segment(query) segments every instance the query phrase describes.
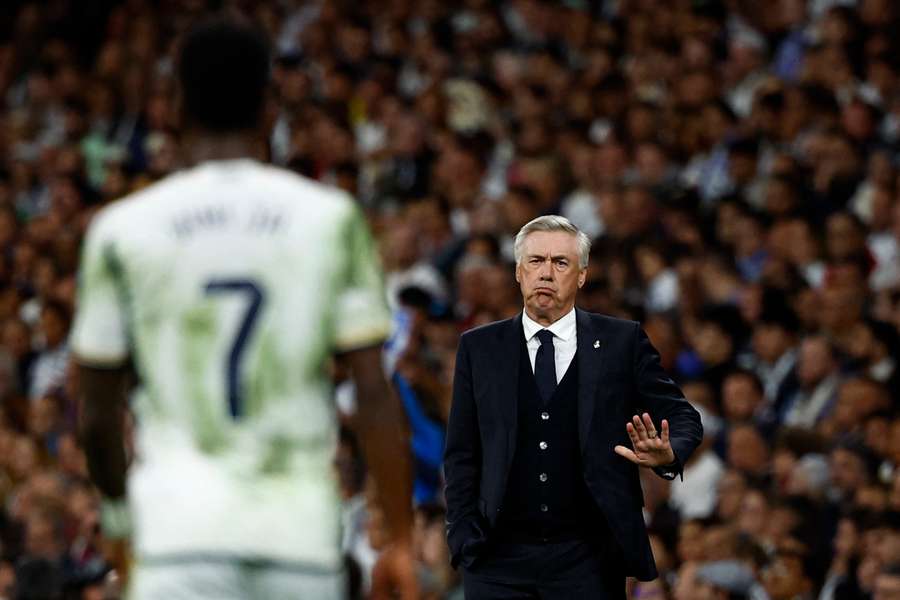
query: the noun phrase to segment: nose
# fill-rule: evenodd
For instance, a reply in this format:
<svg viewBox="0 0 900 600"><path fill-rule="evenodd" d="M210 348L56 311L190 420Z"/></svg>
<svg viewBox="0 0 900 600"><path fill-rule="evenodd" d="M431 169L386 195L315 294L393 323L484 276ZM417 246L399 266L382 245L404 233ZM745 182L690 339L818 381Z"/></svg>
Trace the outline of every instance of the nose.
<svg viewBox="0 0 900 600"><path fill-rule="evenodd" d="M540 279L542 281L553 281L553 276L552 261L545 261L541 266L539 273Z"/></svg>

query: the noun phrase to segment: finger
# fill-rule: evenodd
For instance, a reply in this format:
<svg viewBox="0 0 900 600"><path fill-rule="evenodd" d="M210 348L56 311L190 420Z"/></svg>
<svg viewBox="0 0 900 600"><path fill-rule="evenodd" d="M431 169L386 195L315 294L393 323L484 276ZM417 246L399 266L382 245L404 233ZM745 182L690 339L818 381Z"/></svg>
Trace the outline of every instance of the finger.
<svg viewBox="0 0 900 600"><path fill-rule="evenodd" d="M644 440L648 439L647 431L640 417L634 414L632 421L637 432L639 439Z"/></svg>
<svg viewBox="0 0 900 600"><path fill-rule="evenodd" d="M632 440L632 445L633 449L636 453L640 453L647 452L650 448L650 441L646 439L642 439L636 436Z"/></svg>
<svg viewBox="0 0 900 600"><path fill-rule="evenodd" d="M633 451L621 445L614 446L614 451L621 456L633 463L640 465L641 461Z"/></svg>
<svg viewBox="0 0 900 600"><path fill-rule="evenodd" d="M661 439L664 446L668 446L669 442L669 425L667 420L663 419L661 423Z"/></svg>
<svg viewBox="0 0 900 600"><path fill-rule="evenodd" d="M649 414L647 413L643 413L642 418L642 422L647 430L648 442L648 448L652 451L658 449L661 445L658 433L654 424Z"/></svg>
<svg viewBox="0 0 900 600"><path fill-rule="evenodd" d="M635 448L640 441L640 439L633 424L629 422L626 425L626 429L629 436L633 445Z"/></svg>
<svg viewBox="0 0 900 600"><path fill-rule="evenodd" d="M642 416L643 422L650 438L653 439L655 438L656 429L649 414L645 412Z"/></svg>

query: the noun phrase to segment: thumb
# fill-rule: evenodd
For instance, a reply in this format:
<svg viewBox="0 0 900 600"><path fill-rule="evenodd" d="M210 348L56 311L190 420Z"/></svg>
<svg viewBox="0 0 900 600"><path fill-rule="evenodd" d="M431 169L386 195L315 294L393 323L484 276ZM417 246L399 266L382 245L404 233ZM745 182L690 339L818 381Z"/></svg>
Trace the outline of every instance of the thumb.
<svg viewBox="0 0 900 600"><path fill-rule="evenodd" d="M638 464L640 461L632 450L626 447L621 445L614 446L614 451L621 456L636 464Z"/></svg>

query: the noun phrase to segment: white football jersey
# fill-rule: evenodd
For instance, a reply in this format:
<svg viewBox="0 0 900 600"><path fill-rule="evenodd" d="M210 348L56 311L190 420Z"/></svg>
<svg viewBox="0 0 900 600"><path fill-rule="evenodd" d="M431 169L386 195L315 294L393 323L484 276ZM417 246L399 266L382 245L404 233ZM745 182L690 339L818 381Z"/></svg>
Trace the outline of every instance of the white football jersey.
<svg viewBox="0 0 900 600"><path fill-rule="evenodd" d="M331 353L377 344L386 338L390 324L376 252L361 212L348 194L253 160L213 161L176 174L100 211L89 229L82 255L77 312L70 343L78 362L89 366L120 365L132 357L141 382L132 403L138 421L136 458L128 474L128 496L135 522L134 546L139 560L169 560L194 555L282 561L328 569L339 567L340 501L332 468L337 426L326 362Z"/></svg>

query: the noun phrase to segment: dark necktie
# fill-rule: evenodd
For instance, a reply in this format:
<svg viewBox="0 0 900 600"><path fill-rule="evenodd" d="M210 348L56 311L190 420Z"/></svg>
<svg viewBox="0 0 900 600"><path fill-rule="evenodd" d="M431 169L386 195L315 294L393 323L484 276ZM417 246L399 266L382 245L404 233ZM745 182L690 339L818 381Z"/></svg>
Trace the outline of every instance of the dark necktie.
<svg viewBox="0 0 900 600"><path fill-rule="evenodd" d="M553 333L545 329L535 333L541 343L537 351L535 361L535 369L534 373L538 389L542 399L546 403L550 401L553 395L557 385L553 339Z"/></svg>

